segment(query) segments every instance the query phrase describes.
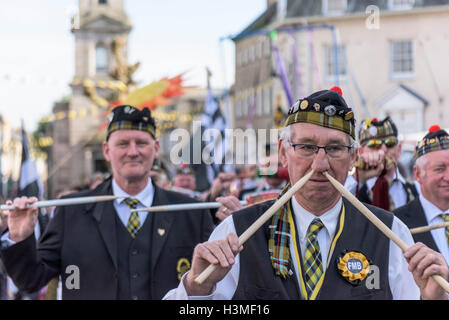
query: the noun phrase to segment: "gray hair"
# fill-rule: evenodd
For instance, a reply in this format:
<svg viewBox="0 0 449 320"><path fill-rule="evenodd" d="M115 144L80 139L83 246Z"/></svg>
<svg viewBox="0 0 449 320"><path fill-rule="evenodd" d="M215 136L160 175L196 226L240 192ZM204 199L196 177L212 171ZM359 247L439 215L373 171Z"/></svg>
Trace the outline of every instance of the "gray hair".
<svg viewBox="0 0 449 320"><path fill-rule="evenodd" d="M422 172L422 173L423 178L426 174L426 172L425 168L428 162L428 159L426 155L424 155L415 160L415 166L417 166Z"/></svg>

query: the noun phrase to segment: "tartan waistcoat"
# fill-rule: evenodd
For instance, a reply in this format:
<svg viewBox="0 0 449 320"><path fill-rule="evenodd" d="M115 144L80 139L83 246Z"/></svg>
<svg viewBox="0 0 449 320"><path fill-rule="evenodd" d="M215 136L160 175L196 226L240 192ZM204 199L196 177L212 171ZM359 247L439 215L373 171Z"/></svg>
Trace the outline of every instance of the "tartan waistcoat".
<svg viewBox="0 0 449 320"><path fill-rule="evenodd" d="M343 198L345 209L345 220L343 230L327 267L323 284L316 299L392 299L388 278L388 265L390 240L385 236L355 208L347 200ZM269 256L268 250L269 226L272 221L268 221L244 244L244 248L240 255L240 268L239 281L233 299L240 300L278 300L301 299L300 291L295 269L291 261L289 268L293 272L285 279L275 275ZM354 286L347 281L337 270L337 263L341 254L346 250L362 252L368 260L379 268L377 273L379 277L378 288L368 289L366 282L370 275L358 285ZM239 212L233 214L234 223L238 235L242 234L250 225L272 205L273 200L262 204L252 206ZM370 206L370 210L390 228L393 221L393 215L386 211Z"/></svg>

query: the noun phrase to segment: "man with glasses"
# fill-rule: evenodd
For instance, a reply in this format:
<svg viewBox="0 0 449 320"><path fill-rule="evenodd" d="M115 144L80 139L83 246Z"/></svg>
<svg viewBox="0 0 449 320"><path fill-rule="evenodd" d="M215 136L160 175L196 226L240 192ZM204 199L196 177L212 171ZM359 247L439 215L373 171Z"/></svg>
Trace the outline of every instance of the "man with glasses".
<svg viewBox="0 0 449 320"><path fill-rule="evenodd" d="M401 155L402 149L401 145L398 140L398 131L393 121L388 117L380 122L375 118L371 120L362 121L359 132L360 147L358 151L359 158L356 163L356 170L354 175L349 177L345 185L363 202L368 203L386 210L391 211L408 203L418 196L414 185L406 181L400 173L398 169L398 160Z"/></svg>
<svg viewBox="0 0 449 320"><path fill-rule="evenodd" d="M197 245L194 252L191 270L183 276L179 286L165 294L166 299L349 299L447 299L447 294L428 276L436 274L449 278L449 270L442 256L422 244L414 244L409 229L389 212L370 205L369 209L411 247L404 253L337 191L323 173L327 172L342 184L356 160L356 154L353 147L355 135L355 121L353 111L348 108L339 88L317 92L306 98L299 100L290 110L285 126L281 130L278 144L280 161L283 167L288 169L290 183L283 190L280 197L294 184L313 169L313 174L306 184L255 233L240 249L237 238L272 205L273 201L253 205L234 213L217 226L207 242ZM218 268L200 285L193 280L211 263Z"/></svg>

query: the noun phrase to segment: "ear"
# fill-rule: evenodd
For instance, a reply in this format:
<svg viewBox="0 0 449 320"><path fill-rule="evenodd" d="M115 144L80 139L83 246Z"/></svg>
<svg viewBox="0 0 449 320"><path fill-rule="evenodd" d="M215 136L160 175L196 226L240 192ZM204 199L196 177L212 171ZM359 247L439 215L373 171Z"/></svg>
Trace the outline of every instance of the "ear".
<svg viewBox="0 0 449 320"><path fill-rule="evenodd" d="M358 147L355 151L350 153L350 164L349 171L353 171L352 170L354 167L356 161L358 157L360 147L359 149Z"/></svg>
<svg viewBox="0 0 449 320"><path fill-rule="evenodd" d="M154 140L154 159L157 159L159 155L160 145L160 144L158 140Z"/></svg>
<svg viewBox="0 0 449 320"><path fill-rule="evenodd" d="M420 185L422 181L422 179L421 181L422 171L416 164L413 167L413 172L414 180L416 180Z"/></svg>
<svg viewBox="0 0 449 320"><path fill-rule="evenodd" d="M105 158L109 163L110 161L109 148L108 141L104 141L102 147L103 153L105 157Z"/></svg>
<svg viewBox="0 0 449 320"><path fill-rule="evenodd" d="M281 138L278 142L278 146L279 160L283 168L288 168L287 155L287 151L283 143L283 141Z"/></svg>

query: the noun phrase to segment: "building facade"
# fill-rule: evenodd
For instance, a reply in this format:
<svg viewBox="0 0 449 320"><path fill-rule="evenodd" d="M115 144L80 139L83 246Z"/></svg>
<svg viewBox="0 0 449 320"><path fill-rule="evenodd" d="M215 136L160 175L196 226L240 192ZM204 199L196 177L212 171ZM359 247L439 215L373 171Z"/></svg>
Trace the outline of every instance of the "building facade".
<svg viewBox="0 0 449 320"><path fill-rule="evenodd" d="M449 78L447 58L449 51L449 0L381 0L375 1L353 0L280 0L267 2L267 10L234 38L236 62L235 97L235 123L238 128L246 128L250 122L255 129L273 127L273 117L277 105L281 105L286 113L289 105L280 77L279 66L273 52L275 46L279 48L292 92L295 100L318 90L328 89L335 85L340 86L348 103L354 108L357 119L391 116L398 126L399 132L404 135L425 131L431 124L438 124L442 127L449 127ZM270 30L277 30L277 39L270 36Z"/></svg>
<svg viewBox="0 0 449 320"><path fill-rule="evenodd" d="M53 108L54 119L51 131L53 140L53 144L50 151L48 188L54 197L61 190L87 185L96 171L105 173L109 170L102 154L102 142L105 138L104 129L102 134L100 127L106 120L103 115L107 109L97 103L97 100L109 99L116 89L110 85L117 82L111 74L117 69L118 62L114 54L114 41L119 38L121 42L119 49L122 62L127 63L128 36L132 28L131 22L124 10L123 0L79 0L79 10L72 20L71 30L74 36L75 46L75 65L74 76L71 86L72 92L70 100L56 103ZM86 93L86 88L92 88L90 94Z"/></svg>

